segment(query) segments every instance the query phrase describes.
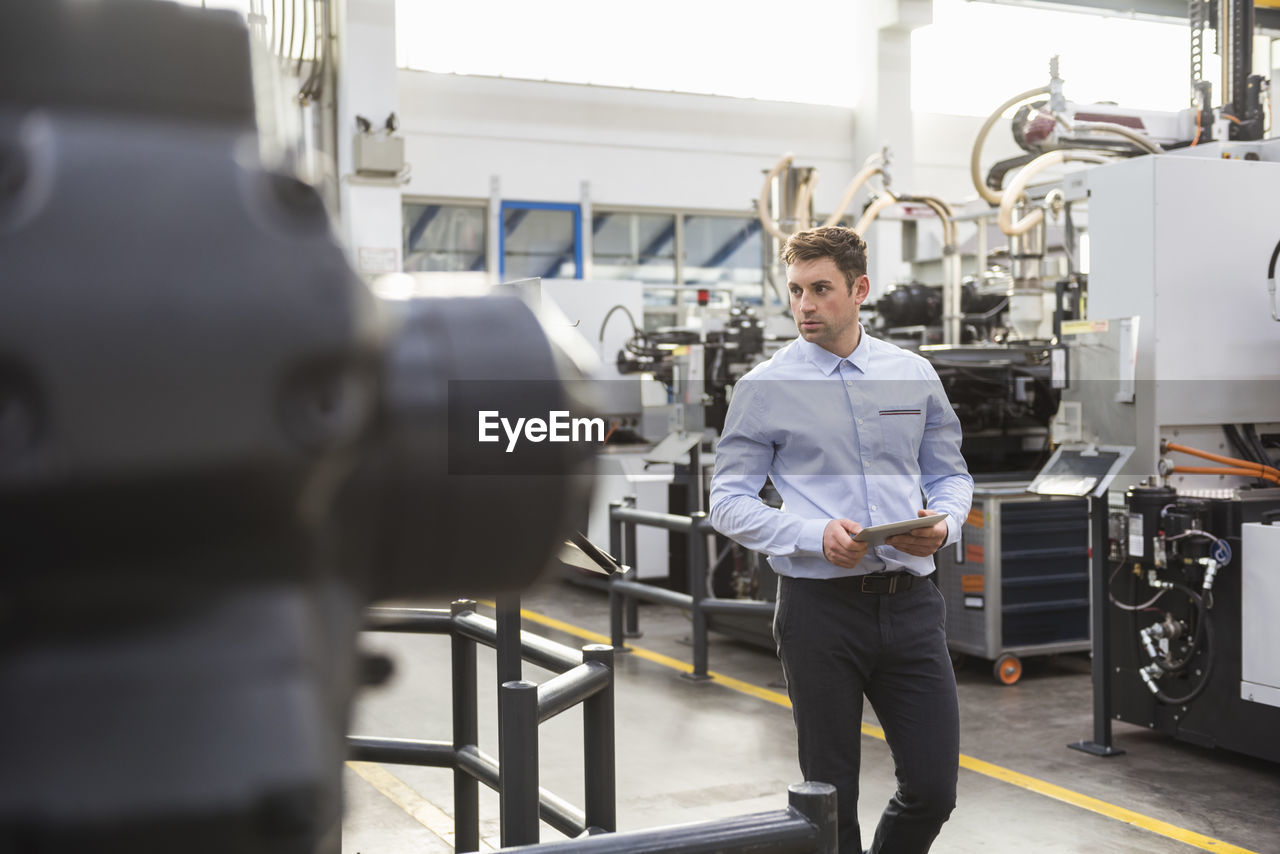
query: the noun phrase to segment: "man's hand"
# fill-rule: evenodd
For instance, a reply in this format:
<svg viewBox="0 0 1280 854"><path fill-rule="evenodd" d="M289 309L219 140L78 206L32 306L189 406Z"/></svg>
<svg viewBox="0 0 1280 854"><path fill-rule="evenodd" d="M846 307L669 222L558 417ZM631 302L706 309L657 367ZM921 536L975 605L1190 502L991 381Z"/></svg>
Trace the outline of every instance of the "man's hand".
<svg viewBox="0 0 1280 854"><path fill-rule="evenodd" d="M823 537L823 553L825 558L834 565L844 568L854 568L867 551L867 544L851 539L863 528L860 524L847 519L833 519L826 526Z"/></svg>
<svg viewBox="0 0 1280 854"><path fill-rule="evenodd" d="M932 526L918 528L912 531L887 538L885 542L901 551L914 556L924 557L932 555L942 546L948 534L948 528L944 519ZM936 511L922 509L917 512L919 517L939 515Z"/></svg>

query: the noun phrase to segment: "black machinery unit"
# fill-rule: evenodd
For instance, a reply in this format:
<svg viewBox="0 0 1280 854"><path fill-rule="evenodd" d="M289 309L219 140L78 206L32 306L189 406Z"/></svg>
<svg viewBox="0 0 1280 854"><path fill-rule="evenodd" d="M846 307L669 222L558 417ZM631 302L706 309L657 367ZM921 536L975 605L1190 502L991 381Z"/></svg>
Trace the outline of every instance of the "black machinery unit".
<svg viewBox="0 0 1280 854"><path fill-rule="evenodd" d="M1242 655L1260 642L1254 626L1246 627L1242 620L1243 582L1249 559L1242 546L1242 525L1273 515L1280 506L1280 489L1246 491L1243 498L1202 498L1180 495L1168 487L1133 487L1126 494L1126 512L1112 514L1107 589L1109 632L1111 717L1164 732L1180 740L1203 746L1220 747L1280 763L1280 707L1242 697Z"/></svg>

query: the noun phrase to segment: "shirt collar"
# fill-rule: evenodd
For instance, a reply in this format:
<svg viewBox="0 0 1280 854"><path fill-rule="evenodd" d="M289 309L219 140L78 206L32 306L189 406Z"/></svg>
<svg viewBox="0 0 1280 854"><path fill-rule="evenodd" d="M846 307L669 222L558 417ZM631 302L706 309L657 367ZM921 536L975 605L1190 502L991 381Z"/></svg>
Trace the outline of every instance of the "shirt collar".
<svg viewBox="0 0 1280 854"><path fill-rule="evenodd" d="M846 359L839 356L813 343L800 338L796 342L804 358L828 376L832 375ZM859 344L846 360L865 375L869 360L869 351L868 336L865 329L859 324L860 331Z"/></svg>

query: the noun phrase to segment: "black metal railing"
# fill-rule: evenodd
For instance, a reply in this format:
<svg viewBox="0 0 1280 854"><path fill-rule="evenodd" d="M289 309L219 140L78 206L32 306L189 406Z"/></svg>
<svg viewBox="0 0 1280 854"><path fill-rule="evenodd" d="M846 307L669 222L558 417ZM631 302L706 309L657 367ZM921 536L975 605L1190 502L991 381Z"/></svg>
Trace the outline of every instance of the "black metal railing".
<svg viewBox="0 0 1280 854"><path fill-rule="evenodd" d="M520 850L540 854L705 854L710 851L719 854L838 854L838 829L835 787L824 783L806 782L788 787L789 807L783 810L675 826L588 837L543 844Z"/></svg>
<svg viewBox="0 0 1280 854"><path fill-rule="evenodd" d="M521 630L518 599L499 598L496 620L476 614L474 600L452 602L451 610L373 607L366 612L366 630L449 635L452 645L453 740L449 742L349 735L349 758L356 760L453 769L456 852L479 851L479 782L500 792L501 843L505 847L539 843L539 819L569 837L616 830L616 790L613 672L613 648L592 644L579 651ZM580 703L583 707L585 807L582 811L539 786L537 725ZM487 755L478 747L478 710L477 643L497 649L499 692L499 759ZM557 675L540 685L520 678L523 660L552 671Z"/></svg>
<svg viewBox="0 0 1280 854"><path fill-rule="evenodd" d="M625 650L625 638L639 633L637 601L646 601L690 610L692 623L692 671L686 677L696 680L708 679L709 642L707 617L714 614L735 615L757 615L767 620L772 618L774 603L756 600L716 598L708 595L706 582L708 567L706 535L713 532L705 513L700 512L685 516L640 510L632 506L634 499L628 499L628 503L617 502L610 504L610 553L618 562L631 568L626 577L611 576L603 586L608 591L610 600L610 636L614 649ZM689 593L684 593L636 581L630 577L636 566L636 528L643 525L686 534Z"/></svg>

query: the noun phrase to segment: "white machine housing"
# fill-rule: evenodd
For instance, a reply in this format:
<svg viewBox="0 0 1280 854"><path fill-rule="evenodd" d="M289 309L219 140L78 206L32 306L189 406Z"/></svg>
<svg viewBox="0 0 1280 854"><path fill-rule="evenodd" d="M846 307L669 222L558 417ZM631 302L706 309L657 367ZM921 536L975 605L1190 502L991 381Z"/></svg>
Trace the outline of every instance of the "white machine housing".
<svg viewBox="0 0 1280 854"><path fill-rule="evenodd" d="M1244 523L1242 527L1242 621L1241 698L1280 708L1280 658L1275 654L1280 648L1280 623L1275 616L1275 605L1280 602L1280 524Z"/></svg>
<svg viewBox="0 0 1280 854"><path fill-rule="evenodd" d="M1280 233L1275 213L1280 184L1280 140L1251 147L1258 160L1237 159L1227 145L1218 145L1219 158L1174 153L1141 157L1087 170L1090 245L1089 320L1113 322L1109 337L1099 333L1067 338L1073 348L1070 386L1063 399L1080 402L1085 441L1137 446L1114 488L1157 475L1161 439L1232 456L1220 425L1250 423L1271 431L1280 423L1280 325L1270 319L1265 266ZM1231 487L1248 481L1230 476L1177 474L1168 481L1178 489ZM1187 466L1207 465L1193 457L1174 455L1171 462Z"/></svg>

